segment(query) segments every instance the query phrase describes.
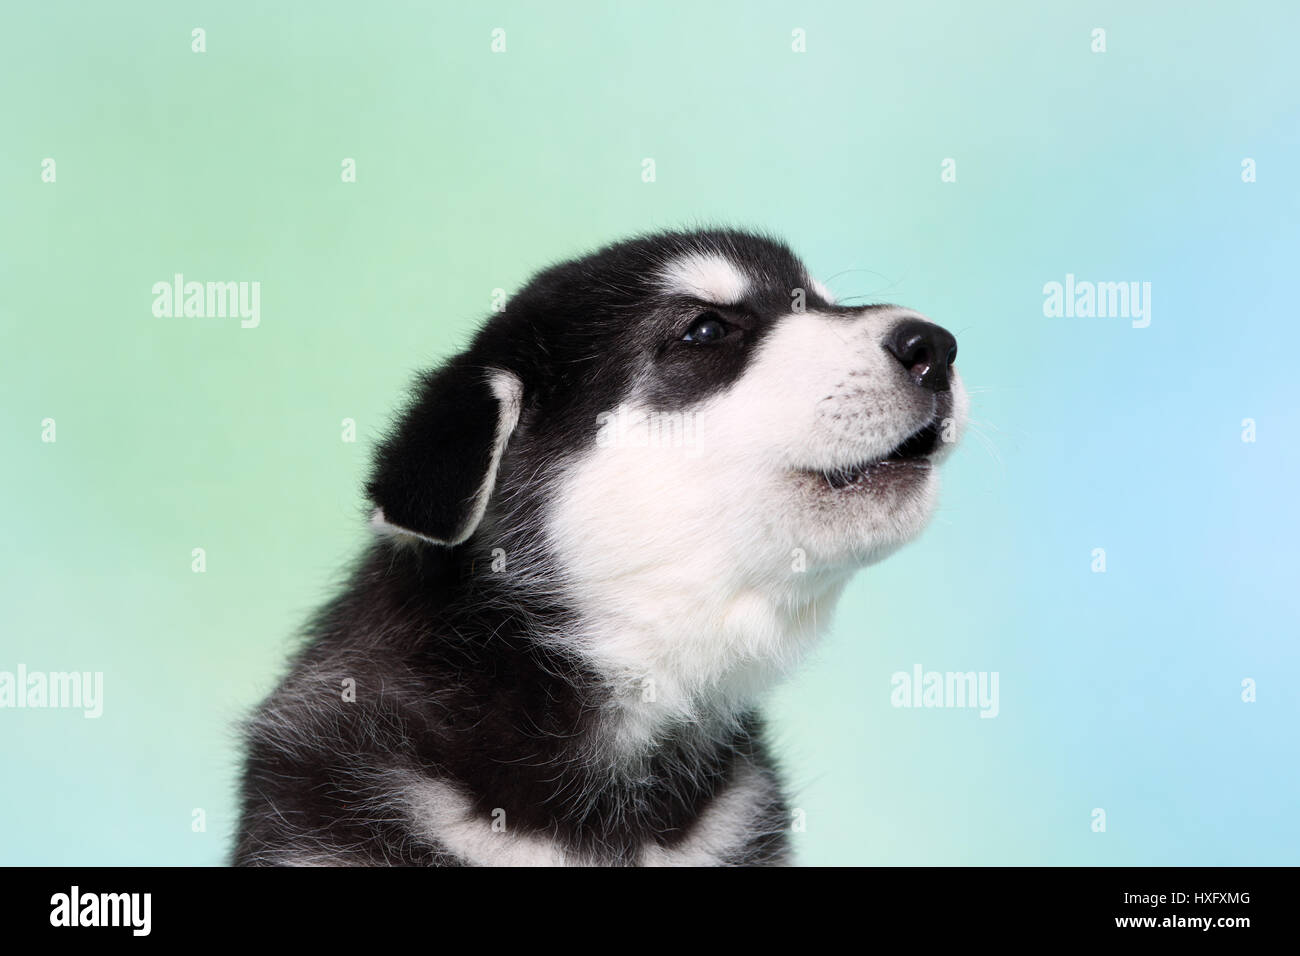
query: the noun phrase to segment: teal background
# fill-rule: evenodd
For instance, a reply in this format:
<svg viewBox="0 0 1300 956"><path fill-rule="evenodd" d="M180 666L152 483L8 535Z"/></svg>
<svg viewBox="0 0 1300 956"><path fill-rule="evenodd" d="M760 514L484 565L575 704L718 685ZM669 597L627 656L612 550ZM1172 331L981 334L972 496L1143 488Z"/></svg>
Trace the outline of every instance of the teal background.
<svg viewBox="0 0 1300 956"><path fill-rule="evenodd" d="M1297 82L1295 5L871 3L45 4L8 5L0 35L0 448L0 670L103 670L106 712L1 711L0 863L209 865L223 861L234 820L234 722L274 683L303 618L329 594L366 535L359 489L368 452L414 371L454 353L488 310L493 288L517 289L536 268L633 232L709 221L763 227L784 236L843 299L905 302L957 332L978 426L946 469L944 507L923 539L855 581L817 658L773 698L770 720L808 829L796 837L806 864L1282 864L1299 862L1296 436ZM889 675L919 663L927 669L999 671L1002 714L891 708ZM233 319L154 318L151 286L178 271L195 280L261 281L261 327L246 331ZM1043 284L1079 279L1152 282L1152 321L1043 318ZM1107 29L1107 53L1090 52L1092 28ZM340 182L342 158L357 159L357 183ZM1241 182L1242 158L1258 161L1258 183ZM206 28L207 53L190 52L193 27ZM207 573L191 573L193 547L207 549ZM494 27L506 29L507 53L489 52ZM1091 832L1092 808L1107 810L1107 833ZM57 443L41 442L43 418L57 419ZM340 440L342 418L358 422L358 442ZM945 157L957 159L957 183L940 182ZM1107 549L1107 573L1090 572L1095 547ZM807 30L807 53L791 52L792 29ZM1241 702L1242 679L1258 682L1258 702ZM43 158L57 160L57 182L40 181ZM642 158L655 158L657 182L641 182ZM1242 419L1257 420L1258 441L1241 441ZM207 831L191 831L193 808L206 810Z"/></svg>

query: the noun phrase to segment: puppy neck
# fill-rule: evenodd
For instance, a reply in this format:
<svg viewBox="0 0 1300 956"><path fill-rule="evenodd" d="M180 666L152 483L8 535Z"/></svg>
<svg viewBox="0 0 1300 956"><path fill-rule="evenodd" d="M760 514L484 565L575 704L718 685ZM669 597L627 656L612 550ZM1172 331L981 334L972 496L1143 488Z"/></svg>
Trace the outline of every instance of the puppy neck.
<svg viewBox="0 0 1300 956"><path fill-rule="evenodd" d="M586 600L579 600L579 625L571 645L609 688L608 715L618 751L637 752L674 728L693 725L705 733L725 733L755 707L762 695L790 673L827 627L848 575L805 577L797 587L728 586L669 592L655 588L653 581L638 578L585 583ZM610 594L602 584L616 589L622 599L590 598L592 594Z"/></svg>

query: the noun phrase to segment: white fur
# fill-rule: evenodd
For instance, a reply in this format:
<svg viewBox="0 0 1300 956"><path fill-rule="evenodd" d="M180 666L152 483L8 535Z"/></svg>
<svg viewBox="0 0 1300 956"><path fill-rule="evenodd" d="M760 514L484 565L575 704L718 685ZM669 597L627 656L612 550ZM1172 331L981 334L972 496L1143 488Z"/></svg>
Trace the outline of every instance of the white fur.
<svg viewBox="0 0 1300 956"><path fill-rule="evenodd" d="M883 335L912 311L866 309L856 317L805 312L782 317L738 382L695 407L695 447L634 447L638 442L593 448L570 470L552 508L549 533L588 630L576 640L597 670L622 691L621 745L635 750L671 721L698 720L712 711L737 712L787 672L826 627L841 589L855 570L892 552L922 530L934 508L937 477L930 465L899 464L903 481L836 492L808 469L829 470L883 457L936 414L936 395L910 385L900 365L882 348ZM965 420L966 398L959 380L953 379L954 419Z"/></svg>
<svg viewBox="0 0 1300 956"><path fill-rule="evenodd" d="M711 866L716 865L739 853L758 833L755 824L769 795L769 786L760 773L751 766L745 766L733 783L713 800L692 826L686 838L668 850L653 843L646 846L639 861L641 866Z"/></svg>
<svg viewBox="0 0 1300 956"><path fill-rule="evenodd" d="M828 303L833 304L836 302L836 297L826 285L814 278L810 278L810 282L815 292L824 300Z"/></svg>
<svg viewBox="0 0 1300 956"><path fill-rule="evenodd" d="M493 817L480 814L460 791L449 783L411 774L402 793L411 814L417 831L431 841L442 846L466 863L483 866L558 866L575 863L557 842L539 834L519 833L512 829L508 817L502 817L503 827L493 830Z"/></svg>
<svg viewBox="0 0 1300 956"><path fill-rule="evenodd" d="M470 800L451 783L407 773L397 791L417 832L472 866L591 866L596 862L567 851L545 834L517 831L507 816L501 814L495 830L493 816L476 811ZM638 864L648 866L713 866L742 851L748 841L757 835L756 822L770 794L770 783L752 766L744 765L733 782L714 798L681 841L668 850L650 842L643 849Z"/></svg>
<svg viewBox="0 0 1300 956"><path fill-rule="evenodd" d="M694 253L678 258L668 265L663 274L664 285L670 293L688 295L712 304L725 305L740 302L748 291L750 284L745 274L726 258L718 255L701 253Z"/></svg>

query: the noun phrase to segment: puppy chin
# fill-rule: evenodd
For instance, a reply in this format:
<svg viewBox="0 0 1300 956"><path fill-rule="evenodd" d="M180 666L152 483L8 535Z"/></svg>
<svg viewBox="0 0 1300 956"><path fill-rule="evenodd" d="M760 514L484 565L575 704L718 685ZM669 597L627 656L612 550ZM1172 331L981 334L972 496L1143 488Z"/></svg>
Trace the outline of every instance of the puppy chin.
<svg viewBox="0 0 1300 956"><path fill-rule="evenodd" d="M795 536L805 542L810 565L828 570L837 569L852 571L881 561L918 537L928 525L937 507L940 481L935 464L928 462L882 465L879 471L853 487L836 490L827 489L823 478L807 476L814 481L801 480L797 496L801 505Z"/></svg>

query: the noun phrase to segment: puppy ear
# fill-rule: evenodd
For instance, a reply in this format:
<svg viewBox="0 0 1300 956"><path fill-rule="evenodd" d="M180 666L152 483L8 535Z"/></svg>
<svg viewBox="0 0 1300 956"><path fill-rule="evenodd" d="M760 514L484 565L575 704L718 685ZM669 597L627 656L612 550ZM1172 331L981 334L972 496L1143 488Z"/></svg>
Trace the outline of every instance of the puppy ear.
<svg viewBox="0 0 1300 956"><path fill-rule="evenodd" d="M481 521L494 486L501 456L519 418L523 383L511 372L478 366L452 365L422 378L413 401L394 430L379 446L366 492L376 506L370 524L382 534L411 535L439 545L454 546L467 540Z"/></svg>

